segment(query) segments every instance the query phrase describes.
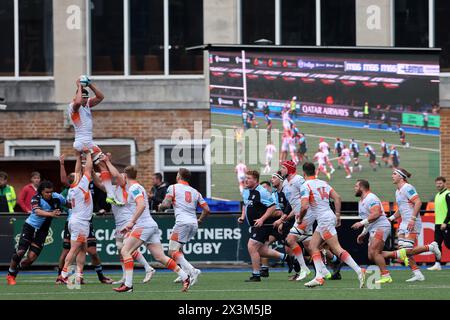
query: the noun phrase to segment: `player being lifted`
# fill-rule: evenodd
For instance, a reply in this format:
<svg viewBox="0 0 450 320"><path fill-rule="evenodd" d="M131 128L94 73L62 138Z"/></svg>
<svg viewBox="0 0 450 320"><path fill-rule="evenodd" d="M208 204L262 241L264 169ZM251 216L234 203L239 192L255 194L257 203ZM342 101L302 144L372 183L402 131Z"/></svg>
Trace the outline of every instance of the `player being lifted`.
<svg viewBox="0 0 450 320"><path fill-rule="evenodd" d="M172 230L169 242L169 254L172 258L178 264L189 274L191 281L190 285L194 285L197 281L198 277L202 272L190 264L185 257L183 253L183 246L193 238L197 233L198 227L210 213L209 207L199 192L188 184L191 178L191 172L184 168L179 168L176 179L177 183L169 186L164 200L159 206L158 210L161 211L169 208L173 205L175 217L175 224ZM198 220L196 213L197 206L202 207L202 212ZM175 281L182 281L181 277Z"/></svg>
<svg viewBox="0 0 450 320"><path fill-rule="evenodd" d="M400 259L404 261L405 265L409 265L413 273L413 277L407 280L407 282L424 281L424 277L412 256L421 253L430 251L440 258L441 254L437 243L433 242L429 245L414 247L422 228L422 223L420 215L420 210L422 203L414 186L408 183L407 179L411 177L411 174L403 168L393 169L392 179L397 188L395 196L398 207L398 211L393 214L388 220L393 221L401 217L402 221L398 230L398 246L399 250L391 252L383 252L383 256L386 258Z"/></svg>
<svg viewBox="0 0 450 320"><path fill-rule="evenodd" d="M276 148L274 144L270 141L269 142L266 146L265 150L266 154L266 165L264 169L263 173L269 173L271 170L271 163L273 158L273 154L276 152Z"/></svg>
<svg viewBox="0 0 450 320"><path fill-rule="evenodd" d="M93 163L99 167L102 182L105 187L107 194L106 202L112 204L122 205L122 203L118 202L114 199L114 192L111 181L111 175L104 163L100 161L100 157L102 154L101 150L93 141L93 119L91 109L103 101L104 96L100 90L86 77L81 83L79 78L76 82L77 86L76 94L68 108L68 113L70 116L75 132L75 140L73 146L78 152L82 152L83 148L87 148L91 152L93 159ZM89 92L83 85L88 87L94 92L95 96L89 99Z"/></svg>
<svg viewBox="0 0 450 320"><path fill-rule="evenodd" d="M391 224L385 215L381 201L370 189L369 181L360 179L356 183L354 187L355 196L360 198L358 205L358 209L359 215L363 220L352 225L352 229L357 229L364 227L363 231L357 238L357 243L362 244L366 235L369 234L368 256L369 260L373 261L380 269L381 273L381 279L377 280L376 283L391 283L392 279L389 272L386 267L386 263L382 253L385 243L391 232Z"/></svg>
<svg viewBox="0 0 450 320"><path fill-rule="evenodd" d="M303 166L303 172L306 180L301 189L301 211L296 223L301 224L309 213L317 222L317 226L312 236L309 247L316 271L316 275L314 279L309 282L305 283L305 287L312 287L324 285L324 278L329 272L324 265L321 254L319 250L323 241L329 246L330 250L357 273L360 288L364 287L365 275L365 270L359 267L348 252L341 247L337 237L336 227L340 227L341 196L324 181L315 178L315 164L306 162ZM330 207L330 198L334 200L335 208L335 214Z"/></svg>
<svg viewBox="0 0 450 320"><path fill-rule="evenodd" d="M133 166L129 166L124 169L127 195L127 202L130 206L133 212L132 218L126 225L122 231L125 235L124 244L121 250L121 254L123 258L125 267L125 283L113 290L117 292L133 292L133 271L134 267L133 254L144 243L155 259L171 270L176 273L181 277L183 284L182 292L186 292L190 286L190 277L183 269L179 267L175 261L165 255L160 240L159 227L150 214L148 198L146 191L137 181L137 169Z"/></svg>

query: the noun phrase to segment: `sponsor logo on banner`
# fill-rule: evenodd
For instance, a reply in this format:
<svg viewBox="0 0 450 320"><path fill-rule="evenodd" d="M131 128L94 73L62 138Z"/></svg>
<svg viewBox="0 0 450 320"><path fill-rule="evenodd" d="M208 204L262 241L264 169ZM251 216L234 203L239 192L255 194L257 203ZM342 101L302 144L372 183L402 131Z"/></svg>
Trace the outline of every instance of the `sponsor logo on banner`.
<svg viewBox="0 0 450 320"><path fill-rule="evenodd" d="M337 107L333 106L312 105L306 104L302 104L301 109L301 111L305 114L311 114L327 116L348 117L350 117L350 112L348 108Z"/></svg>

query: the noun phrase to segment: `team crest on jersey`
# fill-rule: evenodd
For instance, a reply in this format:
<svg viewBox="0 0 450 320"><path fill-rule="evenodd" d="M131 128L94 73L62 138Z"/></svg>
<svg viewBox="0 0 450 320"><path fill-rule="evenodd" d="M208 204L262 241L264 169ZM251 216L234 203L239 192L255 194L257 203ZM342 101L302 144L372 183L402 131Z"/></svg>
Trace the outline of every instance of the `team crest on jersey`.
<svg viewBox="0 0 450 320"><path fill-rule="evenodd" d="M136 196L140 194L140 190L137 189L133 191L133 195Z"/></svg>

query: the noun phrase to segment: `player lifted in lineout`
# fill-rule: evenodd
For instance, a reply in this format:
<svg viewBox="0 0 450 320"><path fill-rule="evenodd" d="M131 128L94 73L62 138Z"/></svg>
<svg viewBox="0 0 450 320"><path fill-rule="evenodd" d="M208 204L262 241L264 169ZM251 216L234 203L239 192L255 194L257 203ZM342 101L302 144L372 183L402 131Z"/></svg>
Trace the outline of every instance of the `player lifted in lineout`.
<svg viewBox="0 0 450 320"><path fill-rule="evenodd" d="M70 116L75 132L75 140L73 146L78 153L82 152L83 148L87 148L91 154L93 163L98 166L102 182L106 190L107 196L106 202L111 204L120 205L124 205L114 198L114 191L111 180L111 175L105 163L99 160L102 154L101 150L93 141L93 119L91 109L103 101L104 97L102 93L90 80L87 76L82 76L76 81L77 89L76 94L68 108L68 113ZM94 92L95 96L89 99L89 92L86 87L90 88Z"/></svg>

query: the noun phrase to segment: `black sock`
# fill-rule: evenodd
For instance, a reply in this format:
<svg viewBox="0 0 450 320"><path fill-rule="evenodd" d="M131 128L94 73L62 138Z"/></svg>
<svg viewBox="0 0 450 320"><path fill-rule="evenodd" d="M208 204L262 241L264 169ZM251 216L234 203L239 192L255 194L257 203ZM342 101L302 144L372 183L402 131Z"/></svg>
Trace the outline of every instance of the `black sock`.
<svg viewBox="0 0 450 320"><path fill-rule="evenodd" d="M19 269L13 270L10 268L9 267L8 274L9 275L16 277L19 271L17 270Z"/></svg>
<svg viewBox="0 0 450 320"><path fill-rule="evenodd" d="M96 272L99 279L100 280L102 280L104 278L102 266L100 263L99 265L98 265L94 267Z"/></svg>
<svg viewBox="0 0 450 320"><path fill-rule="evenodd" d="M61 275L62 269L63 268L58 267L58 276Z"/></svg>

